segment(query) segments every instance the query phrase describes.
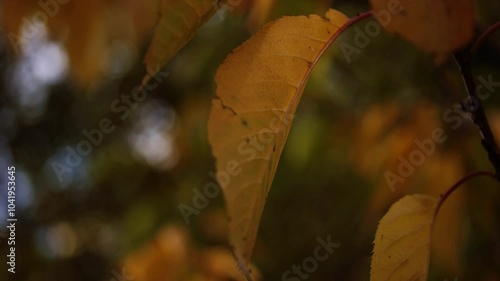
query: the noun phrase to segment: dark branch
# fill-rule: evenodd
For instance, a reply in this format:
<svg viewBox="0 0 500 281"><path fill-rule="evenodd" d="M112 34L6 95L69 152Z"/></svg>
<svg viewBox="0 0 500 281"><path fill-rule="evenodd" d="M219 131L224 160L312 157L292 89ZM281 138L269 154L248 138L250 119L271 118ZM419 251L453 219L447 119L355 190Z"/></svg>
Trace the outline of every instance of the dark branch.
<svg viewBox="0 0 500 281"><path fill-rule="evenodd" d="M477 95L476 90L476 84L471 70L470 61L470 56L468 52L460 52L455 54L455 59L459 67L469 96L469 103L466 107L466 109L470 115L473 122L479 129L482 138L481 142L487 153L489 160L494 166L497 179L500 179L500 155L497 144L489 124L480 99Z"/></svg>

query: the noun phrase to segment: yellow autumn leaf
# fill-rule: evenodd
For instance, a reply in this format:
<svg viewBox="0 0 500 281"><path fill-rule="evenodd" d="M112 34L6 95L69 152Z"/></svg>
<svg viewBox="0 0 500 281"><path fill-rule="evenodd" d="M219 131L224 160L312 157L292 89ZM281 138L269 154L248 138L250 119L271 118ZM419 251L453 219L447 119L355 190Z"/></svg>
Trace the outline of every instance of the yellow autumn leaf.
<svg viewBox="0 0 500 281"><path fill-rule="evenodd" d="M144 60L146 65L148 74L143 78L143 85L153 76L187 43L189 42L203 24L214 15L218 8L222 7L227 0L160 0L160 18L155 31Z"/></svg>
<svg viewBox="0 0 500 281"><path fill-rule="evenodd" d="M220 66L216 75L217 95L213 100L208 125L208 139L215 157L219 183L223 190L229 217L229 242L243 272L250 278L246 268L251 257L258 227L267 195L276 171L277 165L290 129L293 116L305 86L309 74L321 55L334 39L340 26L349 20L346 16L336 10L329 10L326 15L328 21L317 15L285 17L265 25L257 34L233 51Z"/></svg>
<svg viewBox="0 0 500 281"><path fill-rule="evenodd" d="M375 236L374 247L374 251L371 264L371 281L423 281L427 280L430 255L430 244L432 228L434 216L438 201L434 196L420 194L406 196L392 205L386 215L381 219Z"/></svg>
<svg viewBox="0 0 500 281"><path fill-rule="evenodd" d="M474 5L473 0L454 0L424 1L402 0L370 0L375 15L382 26L390 32L398 34L427 52L435 54L437 63L443 62L448 54L464 46L472 39L474 32Z"/></svg>

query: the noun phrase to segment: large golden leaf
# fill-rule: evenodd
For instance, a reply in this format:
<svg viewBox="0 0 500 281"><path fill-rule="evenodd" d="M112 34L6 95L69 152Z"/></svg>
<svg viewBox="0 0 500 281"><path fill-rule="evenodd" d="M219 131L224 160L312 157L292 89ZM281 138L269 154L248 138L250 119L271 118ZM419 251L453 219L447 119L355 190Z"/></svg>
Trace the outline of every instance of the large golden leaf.
<svg viewBox="0 0 500 281"><path fill-rule="evenodd" d="M394 204L380 221L376 234L374 244L374 251L371 264L371 281L423 281L427 280L430 255L430 244L433 221L438 200L434 197L428 195L417 194L406 196Z"/></svg>
<svg viewBox="0 0 500 281"><path fill-rule="evenodd" d="M244 269L251 257L260 219L268 192L275 174L278 162L291 126L291 122L311 69L334 38L340 26L349 19L338 11L330 10L326 15L328 21L317 15L285 17L266 25L254 36L233 51L220 66L216 75L217 95L213 100L208 126L208 136L216 162L216 166L219 176L219 183L223 189L229 217L229 241L240 264Z"/></svg>
<svg viewBox="0 0 500 281"><path fill-rule="evenodd" d="M160 12L161 16L158 23L148 50L144 59L148 72L143 81L143 85L180 50L195 35L197 31L206 21L212 17L219 7L222 7L227 0L160 0Z"/></svg>
<svg viewBox="0 0 500 281"><path fill-rule="evenodd" d="M474 4L472 0L370 0L376 16L379 21L388 31L396 33L413 43L418 47L428 52L436 54L437 63L443 61L447 54L466 45L472 39L474 31Z"/></svg>

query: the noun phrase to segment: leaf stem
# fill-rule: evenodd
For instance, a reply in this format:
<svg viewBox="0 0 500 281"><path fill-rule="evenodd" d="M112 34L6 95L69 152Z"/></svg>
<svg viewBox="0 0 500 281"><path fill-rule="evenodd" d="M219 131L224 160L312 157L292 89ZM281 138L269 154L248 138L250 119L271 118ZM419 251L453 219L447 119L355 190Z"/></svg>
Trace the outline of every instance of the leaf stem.
<svg viewBox="0 0 500 281"><path fill-rule="evenodd" d="M489 160L494 167L497 179L500 179L500 155L497 143L491 129L489 124L481 102L481 98L477 96L476 88L476 84L471 70L469 53L465 52L457 52L454 57L462 75L463 80L467 90L471 104L465 106L467 111L470 115L473 122L478 128L481 134L482 139L481 142L487 153Z"/></svg>
<svg viewBox="0 0 500 281"><path fill-rule="evenodd" d="M316 59L312 62L312 66L309 68L309 72L312 70L322 56L323 54L338 37L346 30L353 25L373 15L371 10L369 11L357 14L355 17L351 18L346 22L335 32L331 38L329 38L325 45L321 50L319 54Z"/></svg>
<svg viewBox="0 0 500 281"><path fill-rule="evenodd" d="M492 25L487 28L479 37L474 43L472 47L471 46L471 51L472 53L476 53L479 48L490 35L498 29L500 29L500 21Z"/></svg>
<svg viewBox="0 0 500 281"><path fill-rule="evenodd" d="M331 38L329 38L324 47L321 49L319 54L316 59L312 62L312 66L309 68L309 72L312 70L322 56L323 54L340 35L346 30L353 25L369 17L373 16L371 9L370 11L365 12L357 14L355 17L351 18L346 22L335 32Z"/></svg>
<svg viewBox="0 0 500 281"><path fill-rule="evenodd" d="M305 77L309 77L309 76L321 57L336 39L346 30L353 25L369 17L373 16L372 10L362 13L358 13L355 17L351 18L340 27L328 40L323 47L319 52L318 56L312 61L310 66L305 74ZM297 92L302 92L305 87L307 79L303 79L297 88ZM291 104L296 103L299 95L295 95L292 100ZM288 108L285 116L288 116L290 108Z"/></svg>
<svg viewBox="0 0 500 281"><path fill-rule="evenodd" d="M496 174L489 171L477 171L467 175L461 179L452 186L442 195L441 196L436 208L434 215L434 222L436 218L440 209L443 204L451 194L463 184L467 181L473 178L483 176L492 177L490 178L496 179Z"/></svg>
<svg viewBox="0 0 500 281"><path fill-rule="evenodd" d="M371 10L370 11L359 13L354 17L350 19L339 28L334 36L327 42L327 46L328 46L339 36L346 30L351 26L369 17L373 16L373 14Z"/></svg>

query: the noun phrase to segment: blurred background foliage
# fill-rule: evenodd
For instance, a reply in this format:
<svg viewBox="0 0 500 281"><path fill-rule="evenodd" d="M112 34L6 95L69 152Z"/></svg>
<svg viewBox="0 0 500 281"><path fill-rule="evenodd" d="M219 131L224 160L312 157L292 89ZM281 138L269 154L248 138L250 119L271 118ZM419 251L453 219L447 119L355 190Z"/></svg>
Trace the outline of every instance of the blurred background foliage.
<svg viewBox="0 0 500 281"><path fill-rule="evenodd" d="M59 10L27 40L13 44L10 35L27 36L32 16L42 8L36 0L5 0L0 3L2 13L0 37L0 225L5 237L6 215L6 166L15 165L17 170L17 261L15 278L6 271L7 244L1 239L1 280L243 280L226 246L226 220L221 195L186 224L177 206L182 203L192 206L193 189L202 190L215 166L206 137L208 112L215 87L213 79L217 67L231 50L243 42L265 22L286 15L323 14L329 6L352 16L369 9L368 1L257 0L245 1L235 9L213 18L165 68L170 75L142 101L131 105L129 116L123 120L111 108L113 102L139 85L144 73L142 60L158 18L158 0L71 0L59 6ZM330 237L342 246L310 276L308 280L368 280L372 243L378 221L394 201L408 193L420 192L438 195L467 173L479 169L492 169L480 144L480 135L468 119L457 130L443 120L443 112L466 97L456 65L451 62L439 67L433 65L432 59L398 37L383 32L348 63L338 47L342 41L352 44L356 32L351 28L342 35L314 70L298 110L263 216L253 259L259 280L280 280L283 273L313 253L317 237ZM456 192L445 205L438 219L432 244L430 280L500 280L500 190L494 182L478 179ZM392 192L384 177L386 171L397 173L400 155L406 159L417 148L414 141L430 137L434 128L443 128L449 138ZM52 166L56 161L64 164L67 146L73 147L86 138L81 131L96 129L103 118L110 118L117 129L103 136L103 141L59 180ZM500 81L500 35L497 31L474 57L474 74ZM476 0L477 33L499 20L500 1ZM500 138L499 87L485 102L491 125ZM366 21L356 25L363 30Z"/></svg>

